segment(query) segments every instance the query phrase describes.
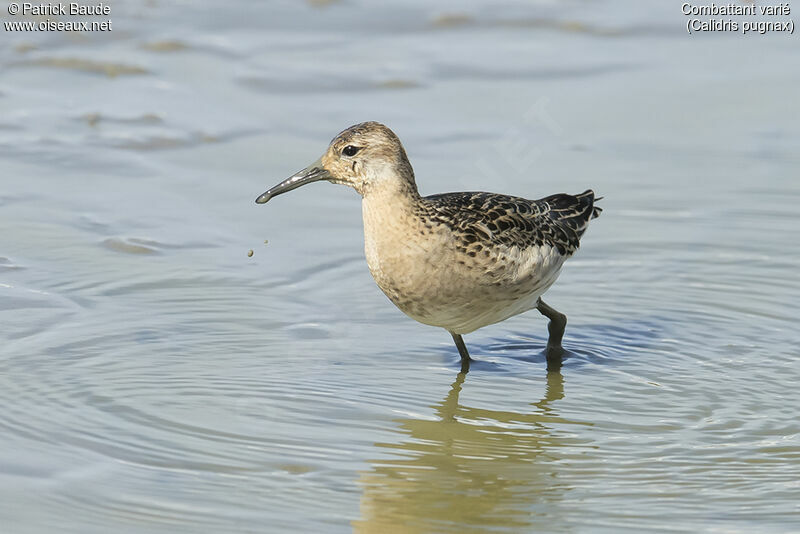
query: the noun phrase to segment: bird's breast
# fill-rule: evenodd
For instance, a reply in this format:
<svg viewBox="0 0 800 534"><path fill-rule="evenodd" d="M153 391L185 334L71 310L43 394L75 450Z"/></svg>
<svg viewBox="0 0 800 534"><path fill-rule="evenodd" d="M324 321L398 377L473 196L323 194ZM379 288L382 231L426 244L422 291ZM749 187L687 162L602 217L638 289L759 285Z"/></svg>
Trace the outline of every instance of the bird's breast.
<svg viewBox="0 0 800 534"><path fill-rule="evenodd" d="M401 292L409 294L422 290L425 285L424 281L452 261L452 249L447 246L446 237L440 229L428 223L406 210L384 206L376 206L366 198L362 204L365 244L365 256L371 272L377 283L387 294Z"/></svg>

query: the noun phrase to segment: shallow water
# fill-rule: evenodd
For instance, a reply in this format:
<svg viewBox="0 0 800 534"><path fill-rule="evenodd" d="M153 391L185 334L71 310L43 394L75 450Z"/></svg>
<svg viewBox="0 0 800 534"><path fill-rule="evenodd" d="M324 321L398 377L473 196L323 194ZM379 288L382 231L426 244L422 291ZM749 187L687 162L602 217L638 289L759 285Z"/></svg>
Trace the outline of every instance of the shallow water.
<svg viewBox="0 0 800 534"><path fill-rule="evenodd" d="M686 35L678 7L632 2L507 3L503 8L428 7L423 1L384 6L345 2L195 5L112 3L112 34L4 33L10 44L0 51L0 433L0 521L3 532L497 532L544 531L790 532L800 524L800 369L797 364L798 206L797 42L795 36ZM547 325L535 311L465 337L477 362L466 377L458 375L458 354L446 332L414 323L393 307L373 284L363 258L359 198L346 188L316 184L257 207L255 196L318 157L338 130L362 120L381 120L403 138L423 193L482 189L530 197L595 188L605 208L546 300L569 316L562 371L547 374L542 351Z"/></svg>

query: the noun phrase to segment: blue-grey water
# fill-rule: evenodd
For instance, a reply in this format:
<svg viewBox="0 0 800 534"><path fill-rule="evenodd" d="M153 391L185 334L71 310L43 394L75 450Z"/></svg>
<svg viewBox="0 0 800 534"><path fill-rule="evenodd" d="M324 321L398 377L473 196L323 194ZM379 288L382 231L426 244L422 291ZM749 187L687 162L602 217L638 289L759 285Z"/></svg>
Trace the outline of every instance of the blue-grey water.
<svg viewBox="0 0 800 534"><path fill-rule="evenodd" d="M679 2L508 1L490 4L336 1L236 2L112 2L108 32L3 32L0 50L0 531L9 533L296 532L797 532L800 528L800 372L798 343L800 159L798 37L785 34L687 33ZM455 190L486 190L530 197L594 188L604 208L546 300L569 316L563 369L547 374L542 353L547 323L535 311L465 336L477 362L467 376L458 376L458 355L447 332L415 323L393 307L373 283L363 257L359 197L344 187L316 183L256 207L255 196L317 158L337 131L363 120L381 120L405 142L423 195ZM4 2L2 21L41 19L8 15Z"/></svg>

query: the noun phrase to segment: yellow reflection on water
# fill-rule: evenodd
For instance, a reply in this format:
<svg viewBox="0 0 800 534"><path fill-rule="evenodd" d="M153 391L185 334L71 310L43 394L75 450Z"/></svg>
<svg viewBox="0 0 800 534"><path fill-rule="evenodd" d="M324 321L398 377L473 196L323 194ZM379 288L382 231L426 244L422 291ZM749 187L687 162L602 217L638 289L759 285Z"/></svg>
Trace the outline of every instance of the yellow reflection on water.
<svg viewBox="0 0 800 534"><path fill-rule="evenodd" d="M396 459L373 460L371 469L362 473L359 482L364 491L361 500L361 519L352 523L356 532L481 532L489 529L528 530L536 525L547 525L552 532L559 515L559 504L570 487L559 481L557 459L553 451L576 440L566 433L552 428L556 424L586 424L562 420L551 403L564 397L564 382L561 373L548 373L544 398L530 405L530 412L520 413L469 407L459 404L459 396L466 376L460 373L443 400L434 406L436 419L403 418L396 420L405 438L398 443L377 443L378 447L390 449Z"/></svg>

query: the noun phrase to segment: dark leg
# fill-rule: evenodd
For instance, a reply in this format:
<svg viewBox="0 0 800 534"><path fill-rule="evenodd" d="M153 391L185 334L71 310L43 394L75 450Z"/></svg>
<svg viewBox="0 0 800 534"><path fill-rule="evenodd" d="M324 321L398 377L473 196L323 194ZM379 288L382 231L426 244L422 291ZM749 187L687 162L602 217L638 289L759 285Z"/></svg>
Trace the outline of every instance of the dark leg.
<svg viewBox="0 0 800 534"><path fill-rule="evenodd" d="M552 308L539 298L537 301L537 308L539 312L550 319L548 326L549 336L546 353L548 360L552 358L560 358L563 354L563 349L561 344L566 326L567 320L565 315Z"/></svg>
<svg viewBox="0 0 800 534"><path fill-rule="evenodd" d="M466 374L469 370L471 359L461 335L457 334L451 332L451 335L458 349L459 353L461 357L461 372Z"/></svg>

